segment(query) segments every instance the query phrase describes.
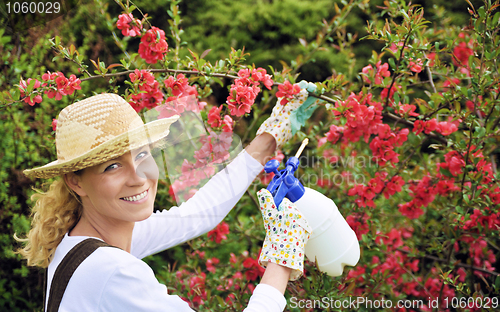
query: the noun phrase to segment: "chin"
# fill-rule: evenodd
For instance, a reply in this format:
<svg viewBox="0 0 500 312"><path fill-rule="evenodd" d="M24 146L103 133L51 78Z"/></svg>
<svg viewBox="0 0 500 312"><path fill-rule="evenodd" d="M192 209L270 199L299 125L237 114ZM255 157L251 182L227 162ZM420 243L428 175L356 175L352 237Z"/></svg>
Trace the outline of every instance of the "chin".
<svg viewBox="0 0 500 312"><path fill-rule="evenodd" d="M145 220L149 218L152 215L153 211L150 211L150 212L146 214L142 214L138 219L136 222L140 222Z"/></svg>
<svg viewBox="0 0 500 312"><path fill-rule="evenodd" d="M142 212L141 213L138 221L142 221L147 219L153 214L154 210L154 201L149 207Z"/></svg>

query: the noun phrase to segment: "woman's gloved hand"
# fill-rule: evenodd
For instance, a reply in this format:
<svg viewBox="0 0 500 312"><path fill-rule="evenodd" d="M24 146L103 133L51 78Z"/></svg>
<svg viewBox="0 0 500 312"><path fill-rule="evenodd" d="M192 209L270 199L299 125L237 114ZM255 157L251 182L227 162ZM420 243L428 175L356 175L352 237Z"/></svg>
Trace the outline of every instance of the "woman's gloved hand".
<svg viewBox="0 0 500 312"><path fill-rule="evenodd" d="M266 189L262 189L257 193L266 232L266 236L259 259L259 263L264 269L269 261L292 269L289 280L296 280L302 276L303 272L304 253L305 245L311 234L312 230L306 220L297 208L295 204L285 197L279 207L277 208L270 192Z"/></svg>
<svg viewBox="0 0 500 312"><path fill-rule="evenodd" d="M313 97L309 98L309 92L314 92L316 88L314 84L302 81L298 84L301 89L299 93L297 94L285 105L280 104L283 98L278 98L277 103L273 109L270 117L264 121L257 131L257 136L265 132L270 133L275 138L278 150L287 142L312 114L317 106L316 104L321 100Z"/></svg>

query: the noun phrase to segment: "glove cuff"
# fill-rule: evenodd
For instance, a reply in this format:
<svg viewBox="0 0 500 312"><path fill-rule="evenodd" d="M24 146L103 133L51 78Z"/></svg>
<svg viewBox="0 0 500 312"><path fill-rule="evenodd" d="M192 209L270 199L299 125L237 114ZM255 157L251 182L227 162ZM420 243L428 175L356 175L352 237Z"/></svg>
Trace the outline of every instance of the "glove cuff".
<svg viewBox="0 0 500 312"><path fill-rule="evenodd" d="M285 242L281 243L280 238L276 238L277 241L273 243L268 239L266 237L259 259L259 263L263 268L267 267L268 262L276 263L276 264L287 267L292 269L289 279L290 281L294 281L300 278L303 274L304 252L303 253L305 242L299 242L300 248L295 248L296 246L294 242L289 242L289 245Z"/></svg>

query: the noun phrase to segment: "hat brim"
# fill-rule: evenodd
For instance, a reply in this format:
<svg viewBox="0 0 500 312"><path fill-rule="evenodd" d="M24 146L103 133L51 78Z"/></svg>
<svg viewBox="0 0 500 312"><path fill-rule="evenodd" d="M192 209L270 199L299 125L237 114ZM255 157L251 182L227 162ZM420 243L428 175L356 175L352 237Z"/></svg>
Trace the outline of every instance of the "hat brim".
<svg viewBox="0 0 500 312"><path fill-rule="evenodd" d="M164 118L152 121L142 126L126 132L107 141L79 156L72 159L63 161L57 160L43 166L22 171L26 176L32 178L50 178L90 167L117 158L130 151L149 144L155 143L164 138L170 133L169 126L179 119L178 115L167 118Z"/></svg>

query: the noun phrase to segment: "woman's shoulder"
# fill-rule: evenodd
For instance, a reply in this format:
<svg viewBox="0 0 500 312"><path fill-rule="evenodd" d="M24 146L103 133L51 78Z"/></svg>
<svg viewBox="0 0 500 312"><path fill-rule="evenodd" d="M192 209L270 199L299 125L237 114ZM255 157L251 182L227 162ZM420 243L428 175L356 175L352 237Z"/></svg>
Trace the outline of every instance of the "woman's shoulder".
<svg viewBox="0 0 500 312"><path fill-rule="evenodd" d="M98 248L83 261L74 272L67 286L62 303L62 307L70 306L77 302L79 306L85 308L80 311L98 311L102 305L110 300L114 302L120 301L124 301L124 296L134 296L128 291L134 284L139 283L143 285L156 285L158 283L151 268L144 262L125 251L118 248L105 246ZM76 245L88 237L66 236L56 250L55 256L49 267L49 284L51 284L54 272L66 254Z"/></svg>
<svg viewBox="0 0 500 312"><path fill-rule="evenodd" d="M133 261L137 259L133 256L119 248L105 246L97 249L90 255L89 255L86 260L91 258L91 262L96 261L102 264L108 262L117 264L117 263ZM77 245L87 239L92 237L80 236L69 236L66 234L58 246L56 250L49 266L49 271L56 269L67 254Z"/></svg>

